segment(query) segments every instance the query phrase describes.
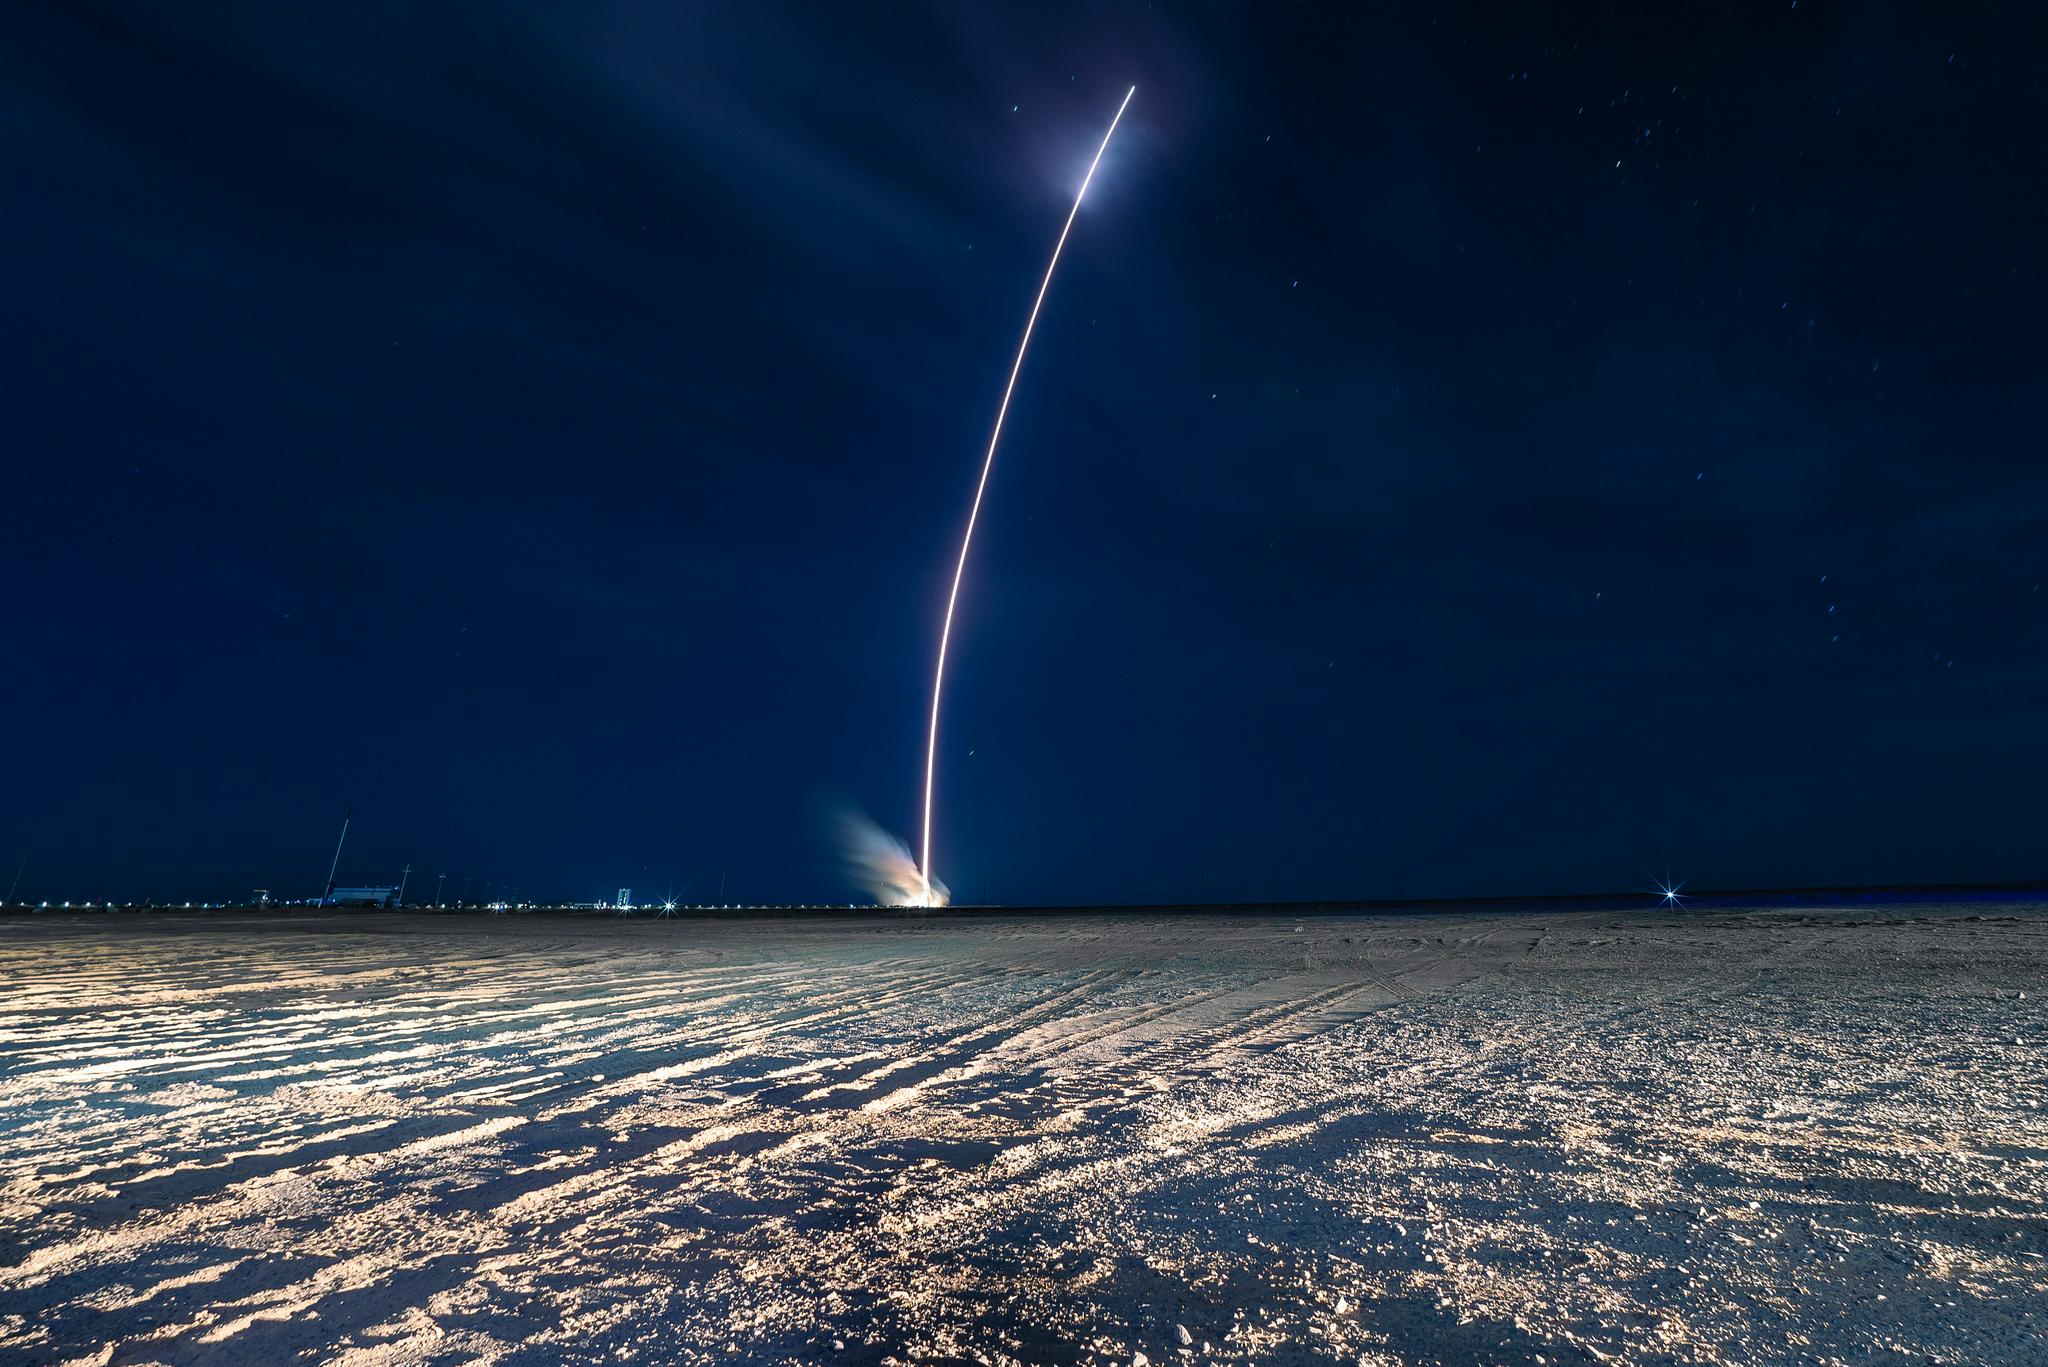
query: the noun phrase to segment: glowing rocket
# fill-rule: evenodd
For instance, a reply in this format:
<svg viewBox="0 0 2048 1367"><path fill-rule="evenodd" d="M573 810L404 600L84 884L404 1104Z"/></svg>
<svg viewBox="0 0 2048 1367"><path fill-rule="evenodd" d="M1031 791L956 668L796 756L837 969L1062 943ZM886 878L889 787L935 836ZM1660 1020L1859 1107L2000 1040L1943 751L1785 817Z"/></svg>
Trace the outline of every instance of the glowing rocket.
<svg viewBox="0 0 2048 1367"><path fill-rule="evenodd" d="M973 535L1005 419L1032 334L1058 262L1092 178L1135 91L1135 85L1125 95L1084 176L1046 268L1024 330L999 405L966 526L948 598L937 655L928 738L922 846L918 868L921 884L921 905L936 905L944 895L934 884L931 856L932 817L937 734L947 652L956 604Z"/></svg>

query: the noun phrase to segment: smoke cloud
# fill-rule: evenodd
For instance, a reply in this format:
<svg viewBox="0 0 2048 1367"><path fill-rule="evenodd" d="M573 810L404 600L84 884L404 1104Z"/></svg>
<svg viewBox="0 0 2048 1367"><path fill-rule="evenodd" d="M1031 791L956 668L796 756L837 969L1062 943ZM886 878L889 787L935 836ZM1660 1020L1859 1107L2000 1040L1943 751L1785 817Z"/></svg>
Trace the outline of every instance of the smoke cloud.
<svg viewBox="0 0 2048 1367"><path fill-rule="evenodd" d="M928 888L906 843L856 810L843 810L837 821L840 847L850 881L868 890L881 906L946 906L950 899L945 884L934 880Z"/></svg>

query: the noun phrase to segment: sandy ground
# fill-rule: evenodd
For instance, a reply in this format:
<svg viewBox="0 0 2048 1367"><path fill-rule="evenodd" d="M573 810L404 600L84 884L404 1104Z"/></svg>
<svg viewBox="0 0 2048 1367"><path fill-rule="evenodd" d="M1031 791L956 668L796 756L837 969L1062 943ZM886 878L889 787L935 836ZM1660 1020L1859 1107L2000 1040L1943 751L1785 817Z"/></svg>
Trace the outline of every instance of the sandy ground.
<svg viewBox="0 0 2048 1367"><path fill-rule="evenodd" d="M1273 920L1162 917L792 922L373 918L306 923L129 918L0 921L0 1363L977 1362L2041 1362L2048 1354L2048 908L1917 907L1851 917L1780 912Z"/></svg>

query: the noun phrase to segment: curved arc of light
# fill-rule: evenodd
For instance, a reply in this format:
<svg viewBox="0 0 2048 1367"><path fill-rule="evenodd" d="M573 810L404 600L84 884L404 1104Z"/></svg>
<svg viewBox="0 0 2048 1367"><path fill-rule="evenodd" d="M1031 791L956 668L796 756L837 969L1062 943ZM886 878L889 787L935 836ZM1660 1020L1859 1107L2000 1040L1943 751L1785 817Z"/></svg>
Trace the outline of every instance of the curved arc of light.
<svg viewBox="0 0 2048 1367"><path fill-rule="evenodd" d="M1124 97L1078 189L1070 212L1052 253L1032 307L1000 403L982 467L950 589L937 658L928 740L922 844L919 869L929 901L931 885L931 833L937 730L946 659L955 609L974 530L1008 409L1035 326L1060 257L1092 178L1136 89L1133 85Z"/></svg>

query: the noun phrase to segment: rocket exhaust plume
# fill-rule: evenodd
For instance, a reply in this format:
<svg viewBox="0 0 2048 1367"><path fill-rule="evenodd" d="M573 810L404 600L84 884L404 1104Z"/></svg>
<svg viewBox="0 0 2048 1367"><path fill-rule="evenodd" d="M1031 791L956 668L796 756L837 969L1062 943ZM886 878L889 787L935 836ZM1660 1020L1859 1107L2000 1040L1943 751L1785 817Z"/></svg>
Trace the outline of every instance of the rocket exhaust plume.
<svg viewBox="0 0 2048 1367"><path fill-rule="evenodd" d="M947 603L937 655L928 738L921 856L911 870L917 880L915 905L944 905L945 891L933 876L931 855L934 776L940 705L951 628L969 551L999 440L1025 355L1058 262L1092 178L1136 89L1133 85L1122 100L1077 191L1068 216L1053 249L1031 309L999 405L965 529Z"/></svg>
<svg viewBox="0 0 2048 1367"><path fill-rule="evenodd" d="M842 810L837 819L839 844L850 880L869 891L880 906L945 906L949 896L944 884L925 879L907 845L856 810Z"/></svg>

